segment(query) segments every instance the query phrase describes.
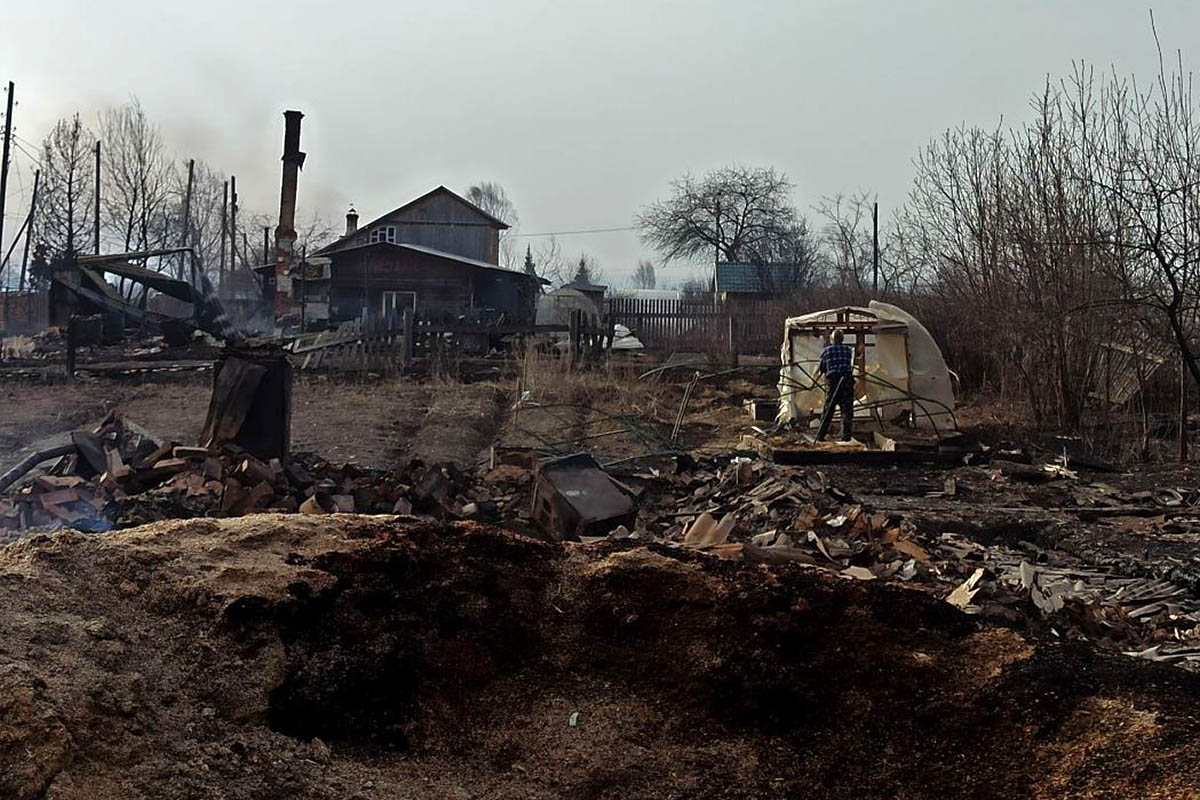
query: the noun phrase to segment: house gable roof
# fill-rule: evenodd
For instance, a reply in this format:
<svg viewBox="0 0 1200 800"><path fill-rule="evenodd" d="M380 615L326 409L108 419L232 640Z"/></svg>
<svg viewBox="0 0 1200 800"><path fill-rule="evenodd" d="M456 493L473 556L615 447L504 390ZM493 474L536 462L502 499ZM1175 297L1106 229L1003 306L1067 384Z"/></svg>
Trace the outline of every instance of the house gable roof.
<svg viewBox="0 0 1200 800"><path fill-rule="evenodd" d="M439 186L423 195L403 205L376 221L380 221L385 218L402 212L423 202L438 194L444 194L455 200L480 216L492 223L501 230L505 230L511 228L507 223L482 209L443 185Z"/></svg>
<svg viewBox="0 0 1200 800"><path fill-rule="evenodd" d="M333 242L317 250L315 254L319 255L339 249L344 249L339 247L345 241L393 217L425 202L436 195L444 195L456 201L478 216L488 224L501 230L506 230L511 227L502 220L488 213L443 185L440 185L432 190L360 226L352 233L343 235Z"/></svg>

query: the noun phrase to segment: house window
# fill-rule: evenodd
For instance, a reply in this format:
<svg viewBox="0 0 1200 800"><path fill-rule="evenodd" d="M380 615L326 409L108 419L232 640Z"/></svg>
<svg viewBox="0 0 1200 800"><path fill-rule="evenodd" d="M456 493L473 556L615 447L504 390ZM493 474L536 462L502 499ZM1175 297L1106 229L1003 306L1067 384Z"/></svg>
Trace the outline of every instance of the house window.
<svg viewBox="0 0 1200 800"><path fill-rule="evenodd" d="M386 242L387 243L396 243L396 227L391 225L377 227L371 230L369 241L372 243Z"/></svg>
<svg viewBox="0 0 1200 800"><path fill-rule="evenodd" d="M387 317L394 315L400 316L405 309L415 311L416 303L416 293L405 291L383 291L382 296L382 306L381 310L382 316Z"/></svg>

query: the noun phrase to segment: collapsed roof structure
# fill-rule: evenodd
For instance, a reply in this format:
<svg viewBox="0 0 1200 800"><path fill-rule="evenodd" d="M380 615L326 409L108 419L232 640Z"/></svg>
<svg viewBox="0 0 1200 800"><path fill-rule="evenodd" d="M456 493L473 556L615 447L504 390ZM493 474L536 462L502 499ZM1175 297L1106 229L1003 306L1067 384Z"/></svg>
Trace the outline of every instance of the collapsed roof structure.
<svg viewBox="0 0 1200 800"><path fill-rule="evenodd" d="M779 422L806 423L821 415L827 388L816 372L820 357L832 330L841 329L855 354L855 415L868 415L882 428L885 423L908 417L917 426L941 434L957 429L950 374L941 352L932 337L916 318L896 306L872 300L867 308L848 306L815 312L786 320L781 356Z"/></svg>
<svg viewBox="0 0 1200 800"><path fill-rule="evenodd" d="M100 314L106 318L106 326L123 328L130 322L146 330L170 336L189 336L193 330L202 330L220 340L229 341L240 339L241 335L226 313L211 283L201 274L196 280L197 285L136 265L132 261L192 252L189 247L100 255L79 255L74 264L56 270L51 287L51 319L60 323L73 313ZM178 314L147 308L151 290L186 305ZM126 297L104 278L106 273L143 288L139 295Z"/></svg>

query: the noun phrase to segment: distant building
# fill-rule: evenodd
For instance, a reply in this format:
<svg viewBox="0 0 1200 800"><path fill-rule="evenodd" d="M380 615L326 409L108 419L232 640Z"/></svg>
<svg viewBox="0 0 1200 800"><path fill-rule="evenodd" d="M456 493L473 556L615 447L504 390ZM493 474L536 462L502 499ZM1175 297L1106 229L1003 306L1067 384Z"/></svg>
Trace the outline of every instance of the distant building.
<svg viewBox="0 0 1200 800"><path fill-rule="evenodd" d="M619 296L627 298L652 300L679 300L681 296L679 290L655 289L632 289L619 292Z"/></svg>
<svg viewBox="0 0 1200 800"><path fill-rule="evenodd" d="M310 272L312 278L293 282L293 295L313 303L314 311L324 311L330 324L364 316L399 316L406 308L431 319L474 319L532 326L541 282L537 277L498 267L499 233L510 226L446 188L441 186L360 227L356 211L348 213L345 235L314 253L313 261L323 266ZM320 319L309 314L308 320Z"/></svg>
<svg viewBox="0 0 1200 800"><path fill-rule="evenodd" d="M714 275L714 292L718 301L724 303L732 301L768 299L796 291L804 285L809 270L806 265L791 263L767 263L717 262Z"/></svg>

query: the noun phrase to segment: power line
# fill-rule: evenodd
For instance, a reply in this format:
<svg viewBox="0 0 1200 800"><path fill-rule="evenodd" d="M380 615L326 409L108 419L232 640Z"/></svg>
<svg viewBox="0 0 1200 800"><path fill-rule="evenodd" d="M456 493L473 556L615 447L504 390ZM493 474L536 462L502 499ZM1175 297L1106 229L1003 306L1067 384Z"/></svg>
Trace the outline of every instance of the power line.
<svg viewBox="0 0 1200 800"><path fill-rule="evenodd" d="M29 152L20 140L13 140L17 148L20 151L36 165L41 168L41 163L38 157Z"/></svg>
<svg viewBox="0 0 1200 800"><path fill-rule="evenodd" d="M569 235L617 232L638 230L637 226L628 226L624 227L600 228L592 229L574 230L537 233L521 233L513 234L512 238Z"/></svg>

